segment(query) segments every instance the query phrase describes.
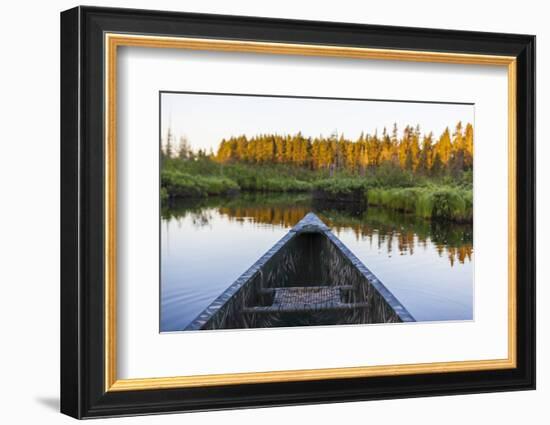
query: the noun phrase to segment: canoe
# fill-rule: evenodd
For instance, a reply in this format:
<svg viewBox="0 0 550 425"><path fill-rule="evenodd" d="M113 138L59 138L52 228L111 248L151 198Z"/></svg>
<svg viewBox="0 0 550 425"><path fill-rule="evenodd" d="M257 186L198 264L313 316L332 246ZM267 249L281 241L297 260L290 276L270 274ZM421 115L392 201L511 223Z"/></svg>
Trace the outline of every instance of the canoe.
<svg viewBox="0 0 550 425"><path fill-rule="evenodd" d="M315 214L310 212L189 324L185 330L230 329L330 325L380 323L411 322L416 320L383 284L331 231Z"/></svg>

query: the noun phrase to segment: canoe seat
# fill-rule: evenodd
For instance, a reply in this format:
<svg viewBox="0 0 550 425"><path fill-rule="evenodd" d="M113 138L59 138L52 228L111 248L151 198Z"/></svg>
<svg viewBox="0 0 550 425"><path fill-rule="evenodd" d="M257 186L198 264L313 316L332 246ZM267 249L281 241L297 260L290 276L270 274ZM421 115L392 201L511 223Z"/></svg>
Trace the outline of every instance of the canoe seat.
<svg viewBox="0 0 550 425"><path fill-rule="evenodd" d="M291 287L273 288L266 288L261 292L268 293L273 293L273 303L269 306L260 306L248 307L244 309L244 313L262 313L293 312L320 311L339 309L352 309L366 306L366 304L360 303L347 303L342 301L342 291L352 289L352 285L330 286L322 286Z"/></svg>
<svg viewBox="0 0 550 425"><path fill-rule="evenodd" d="M315 306L323 304L332 304L341 303L341 295L340 288L328 286L320 286L318 287L300 287L278 288L274 291L274 295L272 307L284 309L293 307L297 305L310 306Z"/></svg>

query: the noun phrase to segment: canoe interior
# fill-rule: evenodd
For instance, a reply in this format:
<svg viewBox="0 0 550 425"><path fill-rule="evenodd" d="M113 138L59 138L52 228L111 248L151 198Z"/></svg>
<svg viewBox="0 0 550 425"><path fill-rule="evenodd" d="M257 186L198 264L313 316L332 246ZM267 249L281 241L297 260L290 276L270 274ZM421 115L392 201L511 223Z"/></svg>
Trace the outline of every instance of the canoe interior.
<svg viewBox="0 0 550 425"><path fill-rule="evenodd" d="M212 329L232 329L380 323L390 323L414 320L402 305L382 284L314 214L310 213L189 325L186 330Z"/></svg>

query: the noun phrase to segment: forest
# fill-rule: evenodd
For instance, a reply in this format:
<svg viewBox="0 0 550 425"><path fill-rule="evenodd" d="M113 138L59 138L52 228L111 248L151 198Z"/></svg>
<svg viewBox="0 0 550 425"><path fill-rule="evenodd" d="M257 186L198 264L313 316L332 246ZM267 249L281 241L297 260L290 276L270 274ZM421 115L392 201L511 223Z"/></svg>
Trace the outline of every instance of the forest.
<svg viewBox="0 0 550 425"><path fill-rule="evenodd" d="M314 170L325 169L334 171L345 170L351 173L364 175L367 169L377 167L384 163L390 163L398 166L402 169L425 175L439 175L445 171L454 173L471 169L473 164L473 128L471 124L467 124L464 129L460 121L452 134L447 128L436 141L432 133L421 135L419 126L414 127L406 126L402 137L398 137L397 124L389 135L385 128L381 135L361 134L357 140L351 140L342 135L333 134L329 137L307 138L300 133L293 135L260 135L247 140L245 135L222 140L214 158L221 163L236 162L243 162L255 164L289 164Z"/></svg>
<svg viewBox="0 0 550 425"><path fill-rule="evenodd" d="M419 126L406 126L401 133L395 123L390 133L385 129L379 134L362 133L356 140L346 138L344 134L334 133L327 137L306 137L301 134L262 134L249 137L242 135L222 139L216 151L193 150L184 136L176 142L169 130L161 146L161 196L166 203L171 199L183 197L199 197L236 194L240 191L271 192L310 192L314 195L346 201L346 195L353 194L355 200L359 195L368 205L377 205L429 218L442 218L465 222L472 220L473 125L458 122L451 131L448 127L437 138L431 132L422 134Z"/></svg>
<svg viewBox="0 0 550 425"><path fill-rule="evenodd" d="M164 157L176 158L184 160L207 156L220 163L229 163L242 162L252 164L289 164L313 170L327 169L332 171L345 170L351 173L364 174L367 169L390 163L398 166L402 169L425 175L439 175L445 172L455 173L472 169L473 161L473 127L469 122L464 128L460 121L456 126L452 134L448 127L435 141L432 133L421 135L419 126L414 127L410 126L405 127L402 137L398 137L398 129L395 123L391 135L384 129L381 135L361 134L357 140L350 140L343 135L333 134L329 137L306 138L300 133L293 135L266 134L253 137L249 139L244 135L221 140L216 153L207 153L201 150L194 154L185 138L181 138L176 148L169 133L162 151Z"/></svg>

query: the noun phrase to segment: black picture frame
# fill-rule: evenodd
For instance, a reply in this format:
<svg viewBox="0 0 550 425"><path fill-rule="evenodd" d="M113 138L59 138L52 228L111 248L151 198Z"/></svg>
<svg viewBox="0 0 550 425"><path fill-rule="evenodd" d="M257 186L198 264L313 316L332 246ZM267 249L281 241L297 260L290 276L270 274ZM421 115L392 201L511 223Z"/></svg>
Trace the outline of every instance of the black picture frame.
<svg viewBox="0 0 550 425"><path fill-rule="evenodd" d="M474 32L246 17L90 7L78 7L61 12L61 412L76 418L82 418L319 403L535 389L535 37L530 35ZM105 392L104 291L104 203L105 173L103 136L104 132L104 32L132 33L240 40L254 40L279 43L303 43L324 45L514 56L517 60L517 367L512 369L288 382L111 392Z"/></svg>

